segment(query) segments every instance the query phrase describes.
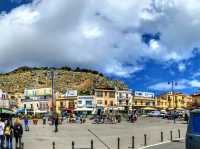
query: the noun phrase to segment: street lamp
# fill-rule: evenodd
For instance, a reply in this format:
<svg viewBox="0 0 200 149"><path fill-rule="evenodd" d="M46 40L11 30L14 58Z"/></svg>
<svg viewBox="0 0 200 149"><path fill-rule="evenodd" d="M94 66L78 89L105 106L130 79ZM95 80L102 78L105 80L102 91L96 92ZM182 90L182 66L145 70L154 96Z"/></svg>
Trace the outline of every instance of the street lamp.
<svg viewBox="0 0 200 149"><path fill-rule="evenodd" d="M51 89L52 87L52 113L55 112L56 108L55 110L56 106L56 102L54 106L54 103L55 99L54 98L54 81L56 74L54 71L55 70L51 70L48 74L49 78L51 78L52 83L50 84L52 84Z"/></svg>
<svg viewBox="0 0 200 149"><path fill-rule="evenodd" d="M171 85L171 89L173 101L174 104L175 102L174 111L174 124L175 122L175 118L176 120L175 115L175 111L177 107L177 99L174 99L174 87L178 85L179 84L175 81L168 82L169 85Z"/></svg>

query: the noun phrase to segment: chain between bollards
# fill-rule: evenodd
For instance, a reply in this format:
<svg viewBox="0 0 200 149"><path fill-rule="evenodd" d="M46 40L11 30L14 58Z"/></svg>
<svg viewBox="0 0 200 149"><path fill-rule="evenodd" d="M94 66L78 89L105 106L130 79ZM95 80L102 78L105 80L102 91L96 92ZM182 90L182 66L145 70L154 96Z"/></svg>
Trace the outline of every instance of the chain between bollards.
<svg viewBox="0 0 200 149"><path fill-rule="evenodd" d="M162 143L164 139L163 138L163 132L161 130L161 141Z"/></svg>
<svg viewBox="0 0 200 149"><path fill-rule="evenodd" d="M147 146L147 136L148 135L144 134L144 146Z"/></svg>
<svg viewBox="0 0 200 149"><path fill-rule="evenodd" d="M118 136L117 141L117 149L120 149L120 138Z"/></svg>
<svg viewBox="0 0 200 149"><path fill-rule="evenodd" d="M75 144L73 140L72 143L72 149L75 149Z"/></svg>
<svg viewBox="0 0 200 149"><path fill-rule="evenodd" d="M173 133L174 132L170 131L170 141L173 141Z"/></svg>

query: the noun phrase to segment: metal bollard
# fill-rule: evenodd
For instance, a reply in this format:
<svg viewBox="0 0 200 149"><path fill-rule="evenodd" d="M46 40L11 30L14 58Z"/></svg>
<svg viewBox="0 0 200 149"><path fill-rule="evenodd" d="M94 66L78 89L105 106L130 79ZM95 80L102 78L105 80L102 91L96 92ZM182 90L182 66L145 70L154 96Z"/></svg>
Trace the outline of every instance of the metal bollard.
<svg viewBox="0 0 200 149"><path fill-rule="evenodd" d="M117 143L117 149L120 149L120 138L118 136Z"/></svg>
<svg viewBox="0 0 200 149"><path fill-rule="evenodd" d="M93 139L92 141L91 139L91 149L94 149Z"/></svg>
<svg viewBox="0 0 200 149"><path fill-rule="evenodd" d="M147 146L147 136L148 135L144 134L144 146Z"/></svg>
<svg viewBox="0 0 200 149"><path fill-rule="evenodd" d="M52 143L53 149L55 149L55 142Z"/></svg>
<svg viewBox="0 0 200 149"><path fill-rule="evenodd" d="M73 140L72 143L72 149L75 149L75 144Z"/></svg>
<svg viewBox="0 0 200 149"><path fill-rule="evenodd" d="M136 137L132 136L132 149L136 148L135 147L135 138Z"/></svg>
<svg viewBox="0 0 200 149"><path fill-rule="evenodd" d="M163 142L163 132L161 130L161 142Z"/></svg>
<svg viewBox="0 0 200 149"><path fill-rule="evenodd" d="M21 146L21 148L24 149L24 143L22 141Z"/></svg>
<svg viewBox="0 0 200 149"><path fill-rule="evenodd" d="M170 131L170 141L173 141L173 134L172 133L174 132Z"/></svg>
<svg viewBox="0 0 200 149"><path fill-rule="evenodd" d="M178 137L180 140L181 136L180 129L178 129Z"/></svg>

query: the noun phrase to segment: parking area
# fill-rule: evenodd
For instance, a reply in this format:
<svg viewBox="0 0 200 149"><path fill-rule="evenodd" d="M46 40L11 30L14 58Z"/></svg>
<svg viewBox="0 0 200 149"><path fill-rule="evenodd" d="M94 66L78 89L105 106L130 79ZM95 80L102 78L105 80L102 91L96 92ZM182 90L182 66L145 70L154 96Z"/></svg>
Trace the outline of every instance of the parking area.
<svg viewBox="0 0 200 149"><path fill-rule="evenodd" d="M173 133L173 139L178 138L178 129L180 129L181 137L185 136L186 129L186 125L182 121L178 121L175 125L171 120L164 120L160 118L156 118L140 117L136 123L130 123L123 121L119 124L91 124L91 121L84 124L69 124L64 122L64 124L59 126L59 133L53 133L54 127L47 125L43 126L41 121L38 125L31 125L30 132L25 132L23 137L23 141L25 145L25 149L52 149L52 142L55 141L55 149L71 149L72 141L76 142L75 143L75 148L90 148L90 141L93 140L95 149L117 149L117 138L120 137L120 149L129 149L132 145L132 136L136 137L135 138L134 142L135 148L139 148L144 146L144 134L146 134L146 141L147 145L159 143L161 140L161 130L163 133L163 141L170 140L170 131L174 132Z"/></svg>

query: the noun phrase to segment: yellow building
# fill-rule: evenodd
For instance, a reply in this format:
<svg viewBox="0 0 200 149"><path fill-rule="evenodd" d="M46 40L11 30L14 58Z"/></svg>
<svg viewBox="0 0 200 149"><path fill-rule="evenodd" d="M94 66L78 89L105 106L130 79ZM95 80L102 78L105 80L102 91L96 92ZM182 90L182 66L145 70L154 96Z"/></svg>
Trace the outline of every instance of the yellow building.
<svg viewBox="0 0 200 149"><path fill-rule="evenodd" d="M135 91L135 93L133 99L133 108L135 109L150 110L154 110L155 108L155 98L154 93L148 92Z"/></svg>
<svg viewBox="0 0 200 149"><path fill-rule="evenodd" d="M98 88L96 89L95 90L95 98L97 107L103 107L105 108L117 106L117 102L116 93L115 89L111 88Z"/></svg>
<svg viewBox="0 0 200 149"><path fill-rule="evenodd" d="M157 97L156 102L156 107L160 109L168 109L166 110L178 109L182 110L183 109L187 109L191 107L191 103L192 99L191 96L186 95L182 93L176 93L172 94L172 92L168 92L168 93L163 94Z"/></svg>
<svg viewBox="0 0 200 149"><path fill-rule="evenodd" d="M200 106L200 93L196 93L192 95L192 108L199 108Z"/></svg>
<svg viewBox="0 0 200 149"><path fill-rule="evenodd" d="M56 112L59 113L67 111L73 111L75 110L75 106L77 102L77 91L75 90L68 90L65 94L61 94L57 92L56 95L56 105L55 103L56 107Z"/></svg>

